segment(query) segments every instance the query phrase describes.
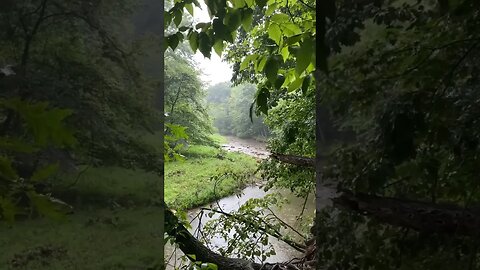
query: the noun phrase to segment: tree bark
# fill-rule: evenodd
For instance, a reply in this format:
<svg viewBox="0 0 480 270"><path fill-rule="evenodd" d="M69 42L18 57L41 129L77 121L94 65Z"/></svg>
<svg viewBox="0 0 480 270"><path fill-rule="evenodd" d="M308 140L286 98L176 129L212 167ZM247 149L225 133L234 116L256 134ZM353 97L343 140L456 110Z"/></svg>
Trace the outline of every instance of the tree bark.
<svg viewBox="0 0 480 270"><path fill-rule="evenodd" d="M464 208L451 204L441 204L376 196L362 193L354 194L346 190L341 196L333 199L335 205L373 217L376 219L389 224L413 229L417 231L432 233L454 233L464 235L478 235L480 232L480 207Z"/></svg>
<svg viewBox="0 0 480 270"><path fill-rule="evenodd" d="M363 193L354 193L348 190L342 190L343 193L338 197L333 199L334 205L372 217L382 222L393 225L412 229L418 231L430 233L455 233L463 235L480 235L480 207L464 208L460 206L451 204L443 204L376 196ZM302 166L314 166L314 160L310 158L298 156L292 156L277 154L272 154L272 157L282 162Z"/></svg>
<svg viewBox="0 0 480 270"><path fill-rule="evenodd" d="M310 167L314 168L315 164L315 159L306 157L291 155L287 155L276 153L271 153L270 157L277 160L281 161L281 162L299 166Z"/></svg>
<svg viewBox="0 0 480 270"><path fill-rule="evenodd" d="M170 236L174 237L175 241L184 254L192 260L196 261L200 261L204 263L211 263L216 264L219 270L269 270L273 268L270 264L263 265L242 259L232 258L225 257L212 251L204 245L198 240L180 223L178 219L168 208L165 212L165 230ZM195 255L195 260L194 258L190 255Z"/></svg>

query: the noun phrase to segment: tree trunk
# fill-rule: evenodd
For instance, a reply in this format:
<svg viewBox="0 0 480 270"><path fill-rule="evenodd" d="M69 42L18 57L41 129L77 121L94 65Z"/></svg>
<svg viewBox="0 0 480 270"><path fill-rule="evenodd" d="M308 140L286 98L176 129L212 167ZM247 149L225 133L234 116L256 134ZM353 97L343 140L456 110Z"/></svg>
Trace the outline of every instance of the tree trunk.
<svg viewBox="0 0 480 270"><path fill-rule="evenodd" d="M348 190L344 190L342 195L333 199L335 205L353 211L370 216L382 222L393 225L409 228L418 231L434 233L455 233L465 235L480 235L480 207L465 208L451 204L442 204L401 199L375 196L363 193L354 193ZM302 166L314 166L314 159L300 156L292 156L277 154L272 154L272 157L287 163Z"/></svg>
<svg viewBox="0 0 480 270"><path fill-rule="evenodd" d="M165 212L165 231L171 236L175 238L175 241L179 246L183 253L193 260L191 255L195 255L195 261L200 261L204 263L211 263L216 264L219 270L268 270L272 269L272 266L267 264L263 265L242 259L230 258L223 256L210 250L198 240L180 223L178 219L168 208Z"/></svg>
<svg viewBox="0 0 480 270"><path fill-rule="evenodd" d="M271 153L270 157L277 160L281 161L281 162L299 166L310 167L314 167L315 163L315 159L306 157L290 155L286 155L277 153Z"/></svg>
<svg viewBox="0 0 480 270"><path fill-rule="evenodd" d="M453 233L465 235L478 235L480 232L480 208L464 208L450 204L440 204L376 196L360 193L357 194L347 191L333 200L336 205L358 212L364 215L372 216L376 219L389 224L413 229L417 231L432 233Z"/></svg>

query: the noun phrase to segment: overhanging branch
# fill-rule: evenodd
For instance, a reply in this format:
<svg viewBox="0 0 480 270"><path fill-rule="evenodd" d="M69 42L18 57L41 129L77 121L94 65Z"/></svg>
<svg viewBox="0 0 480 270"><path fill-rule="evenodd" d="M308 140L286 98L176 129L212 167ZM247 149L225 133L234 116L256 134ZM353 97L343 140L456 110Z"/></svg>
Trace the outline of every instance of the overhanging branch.
<svg viewBox="0 0 480 270"><path fill-rule="evenodd" d="M280 161L281 162L299 166L310 167L314 167L315 165L315 160L316 159L307 157L291 155L287 155L278 153L271 153L270 156L272 158Z"/></svg>

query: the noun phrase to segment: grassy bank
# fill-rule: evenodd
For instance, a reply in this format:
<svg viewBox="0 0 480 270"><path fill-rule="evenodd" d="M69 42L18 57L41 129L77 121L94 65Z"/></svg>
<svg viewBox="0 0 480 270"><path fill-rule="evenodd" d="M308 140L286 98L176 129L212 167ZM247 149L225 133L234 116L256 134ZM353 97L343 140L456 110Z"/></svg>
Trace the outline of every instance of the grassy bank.
<svg viewBox="0 0 480 270"><path fill-rule="evenodd" d="M89 168L82 173L80 177L60 175L53 180L56 186L54 193L73 205L75 210L72 215L68 215L63 222L44 218L37 218L29 220L20 220L11 226L0 222L0 269L39 269L43 270L84 269L147 269L160 262L159 251L162 246L163 235L158 234L161 224L159 209L154 203L159 191L158 186L159 179L156 175L140 171L128 170L116 167L105 167L101 168Z"/></svg>
<svg viewBox="0 0 480 270"><path fill-rule="evenodd" d="M157 208L144 206L139 207L111 209L107 208L95 208L77 211L64 222L57 222L47 219L37 219L18 222L13 227L9 227L5 224L0 224L0 269L47 269L51 270L80 269L148 269L159 262L159 250L162 246L163 235L159 234L160 221Z"/></svg>
<svg viewBox="0 0 480 270"><path fill-rule="evenodd" d="M187 209L207 203L232 194L244 187L248 181L252 181L252 176L256 168L256 161L252 158L244 154L227 152L213 147L205 146L190 146L187 151L183 153L187 160L171 162L165 164L165 201L172 207L176 208ZM218 179L215 178L227 173L230 174L229 176L224 176ZM237 175L237 177L230 175Z"/></svg>
<svg viewBox="0 0 480 270"><path fill-rule="evenodd" d="M67 217L67 221L59 222L41 218L19 221L12 226L0 222L0 269L54 269L147 269L164 258L158 257L163 235L159 235L160 222L158 208L154 206L159 202L159 177L154 174L138 170L128 170L116 167L102 167L100 168L80 168L81 175L59 175L52 181L56 187L54 193L75 206L75 213ZM186 161L177 161L166 164L165 179L165 200L171 206L177 208L189 208L233 193L244 185L244 181L230 177L224 178L213 192L214 182L211 178L224 172L244 173L249 174L254 171L256 162L252 158L236 153L226 153L214 147L192 146L183 152L186 157ZM217 136L215 140L223 144L221 136Z"/></svg>

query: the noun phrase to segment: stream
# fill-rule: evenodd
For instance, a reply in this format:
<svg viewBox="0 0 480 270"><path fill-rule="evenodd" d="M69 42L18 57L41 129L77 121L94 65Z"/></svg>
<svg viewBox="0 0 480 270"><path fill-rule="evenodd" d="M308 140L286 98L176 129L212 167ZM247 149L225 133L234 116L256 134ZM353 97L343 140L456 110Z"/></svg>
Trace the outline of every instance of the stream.
<svg viewBox="0 0 480 270"><path fill-rule="evenodd" d="M240 194L225 197L219 200L218 205L226 212L235 211L250 198L261 198L270 193L278 192L289 201L281 207L272 209L279 218L295 228L300 227L297 218L305 204L304 213L309 213L313 214L315 210L315 198L314 194L309 195L305 203L305 198L300 198L293 195L290 191L286 190L273 189L265 192L259 184L246 187ZM250 139L243 139L230 136L226 136L228 142L221 147L228 151L245 153L259 159L267 158L269 154L265 147L265 143ZM302 256L302 254L283 242L271 236L269 240L275 250L276 254L269 257L266 261L271 263L278 262L282 262L292 258ZM191 232L195 231L198 225L198 219L194 219L200 211L200 207L189 210L187 214L192 226ZM173 269L172 264L176 261L175 256L171 256L174 248L168 244L165 248L165 254L166 258L170 258L168 269ZM330 199L333 194L328 190L324 190L324 194L322 194L322 205L326 205L330 203ZM211 243L214 247L227 246L223 239L218 238L216 239L211 239ZM205 224L208 220L218 218L218 213L210 218L206 215L203 215L202 224ZM204 206L208 208L218 203L214 202ZM181 251L177 250L177 257L180 257Z"/></svg>

